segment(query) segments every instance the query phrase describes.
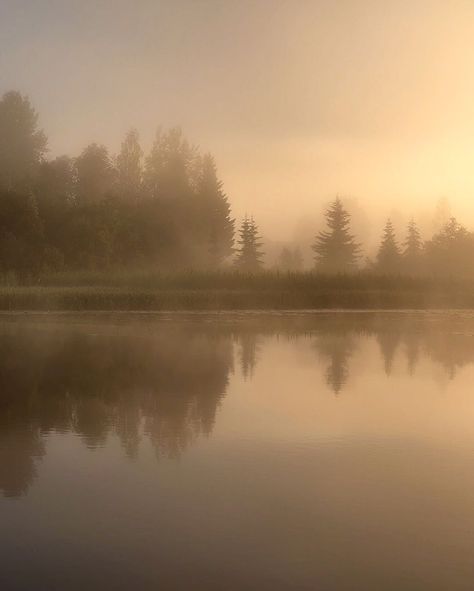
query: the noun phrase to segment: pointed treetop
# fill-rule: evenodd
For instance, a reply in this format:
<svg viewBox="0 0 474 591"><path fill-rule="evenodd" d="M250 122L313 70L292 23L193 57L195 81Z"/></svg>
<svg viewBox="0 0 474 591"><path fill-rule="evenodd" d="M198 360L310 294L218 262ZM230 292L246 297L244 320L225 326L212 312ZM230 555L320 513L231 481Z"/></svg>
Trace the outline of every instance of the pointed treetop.
<svg viewBox="0 0 474 591"><path fill-rule="evenodd" d="M360 257L360 245L356 243L354 238L350 232L350 215L345 209L340 198L338 196L330 205L326 211L325 217L329 230L320 232L318 234L312 248L315 254L315 260L316 268L324 272L332 272L341 273L350 272L354 270Z"/></svg>
<svg viewBox="0 0 474 591"><path fill-rule="evenodd" d="M400 263L401 253L397 241L392 221L388 219L384 228L382 239L377 255L377 265L380 271L384 273L393 273L400 270Z"/></svg>
<svg viewBox="0 0 474 591"><path fill-rule="evenodd" d="M262 242L259 235L257 226L253 218L246 215L242 222L239 232L237 255L235 262L235 266L240 270L248 272L255 272L262 268L263 260L263 253L261 249Z"/></svg>

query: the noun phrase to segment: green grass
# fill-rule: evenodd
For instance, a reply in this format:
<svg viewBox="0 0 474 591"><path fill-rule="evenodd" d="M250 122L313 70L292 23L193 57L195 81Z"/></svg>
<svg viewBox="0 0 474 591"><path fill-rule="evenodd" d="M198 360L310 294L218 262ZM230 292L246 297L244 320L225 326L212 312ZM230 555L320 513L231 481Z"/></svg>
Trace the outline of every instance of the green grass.
<svg viewBox="0 0 474 591"><path fill-rule="evenodd" d="M474 282L449 279L394 277L366 274L331 276L312 273L298 273L292 274L269 272L254 274L243 274L235 272L223 272L162 274L145 270L139 270L132 272L117 271L105 273L66 273L44 276L31 285L15 285L11 278L0 286L0 310L48 310L52 311L113 310L204 310L335 309L395 309L474 308Z"/></svg>

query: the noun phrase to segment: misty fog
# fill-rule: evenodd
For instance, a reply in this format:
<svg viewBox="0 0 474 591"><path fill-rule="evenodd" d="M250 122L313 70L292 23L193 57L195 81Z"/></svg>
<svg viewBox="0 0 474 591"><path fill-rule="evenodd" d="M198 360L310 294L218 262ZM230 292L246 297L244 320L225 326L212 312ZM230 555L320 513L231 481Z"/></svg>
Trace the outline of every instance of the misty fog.
<svg viewBox="0 0 474 591"><path fill-rule="evenodd" d="M2 40L0 92L16 89L29 96L41 115L41 126L49 133L49 156L76 155L90 142L105 143L112 153L118 153L123 136L131 126L139 129L145 151L151 147L157 126L181 125L190 139L214 154L237 219L248 213L256 217L266 241L288 242L312 232L326 204L338 194L348 200L355 211L354 230L367 238L369 255L375 249L385 218L392 217L397 228L414 216L424 233L431 233L438 200L448 198L453 214L470 227L474 224L473 188L470 140L474 130L473 71L469 60L473 49L474 7L468 2L449 3L424 0L386 5L374 0L330 2L263 0L232 3L213 0L186 2L104 0L69 3L57 0L34 3L23 0L4 0L0 7L0 32Z"/></svg>

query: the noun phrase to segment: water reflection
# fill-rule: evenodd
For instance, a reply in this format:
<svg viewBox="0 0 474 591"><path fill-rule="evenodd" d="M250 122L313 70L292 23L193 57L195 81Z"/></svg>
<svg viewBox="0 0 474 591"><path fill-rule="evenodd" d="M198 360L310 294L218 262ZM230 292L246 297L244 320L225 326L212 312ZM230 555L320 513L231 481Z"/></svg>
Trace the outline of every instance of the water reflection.
<svg viewBox="0 0 474 591"><path fill-rule="evenodd" d="M52 432L76 434L90 449L104 446L110 437L117 437L128 458L137 458L141 439L148 438L159 457L176 458L197 439L211 434L219 405L226 393L235 358L244 379L251 380L258 368L260 355L270 341L277 339L310 343L314 358L330 392L341 396L350 385L353 357L360 347L373 340L377 345L384 372L390 378L398 354L405 357L404 371L412 376L423 356L432 359L451 380L460 368L474 361L474 338L461 316L351 314L288 317L221 317L218 322L201 320L121 322L22 321L5 320L0 331L0 489L6 497L25 495L36 478L39 462L46 452L45 437Z"/></svg>
<svg viewBox="0 0 474 591"><path fill-rule="evenodd" d="M25 493L35 477L37 460L44 454L43 435L52 432L74 432L91 448L103 446L110 435L118 437L126 454L132 458L136 456L141 435L149 437L159 456L176 457L198 436L211 434L217 407L225 392L233 361L231 339L198 333L189 327L160 327L155 331L141 330L126 334L91 333L90 329L82 327L33 328L21 325L4 327L0 339L0 488L8 497Z"/></svg>
<svg viewBox="0 0 474 591"><path fill-rule="evenodd" d="M257 364L260 348L259 336L254 332L245 331L237 337L238 345L239 343L238 354L242 374L245 380L252 378Z"/></svg>
<svg viewBox="0 0 474 591"><path fill-rule="evenodd" d="M323 363L326 363L326 368L325 375L327 384L332 391L337 395L343 388L349 377L349 362L355 350L356 346L355 339L351 334L330 333L328 334L322 334L315 339L315 347Z"/></svg>

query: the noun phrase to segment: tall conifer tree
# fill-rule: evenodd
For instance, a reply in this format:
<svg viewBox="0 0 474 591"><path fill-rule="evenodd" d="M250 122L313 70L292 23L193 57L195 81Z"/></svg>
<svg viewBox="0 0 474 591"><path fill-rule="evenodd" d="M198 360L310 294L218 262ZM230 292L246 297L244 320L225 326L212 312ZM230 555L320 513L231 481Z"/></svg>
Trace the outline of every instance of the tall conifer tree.
<svg viewBox="0 0 474 591"><path fill-rule="evenodd" d="M400 271L401 261L401 255L399 247L396 240L396 237L392 222L388 219L385 226L380 246L377 255L377 267L380 272L385 273L395 273Z"/></svg>
<svg viewBox="0 0 474 591"><path fill-rule="evenodd" d="M258 229L253 219L246 216L241 225L239 232L239 238L237 242L239 246L237 250L237 257L235 261L235 266L240 270L248 272L255 272L262 268L262 263L263 253L261 249L261 241L258 233Z"/></svg>
<svg viewBox="0 0 474 591"><path fill-rule="evenodd" d="M419 229L413 219L408 223L407 236L403 246L403 254L402 252L403 266L404 270L408 273L417 273L420 269L423 246Z"/></svg>
<svg viewBox="0 0 474 591"><path fill-rule="evenodd" d="M233 253L234 231L234 221L231 217L231 209L226 195L223 190L223 183L218 179L215 161L211 155L207 153L202 160L202 170L197 185L197 196L200 208L200 215L202 226L202 236L203 244L210 265L218 265Z"/></svg>
<svg viewBox="0 0 474 591"><path fill-rule="evenodd" d="M326 212L326 221L329 229L318 234L312 248L315 254L315 261L316 267L319 271L337 273L341 273L353 271L360 256L360 246L355 241L349 230L350 224L350 216L343 206L341 201L338 197L329 207Z"/></svg>

